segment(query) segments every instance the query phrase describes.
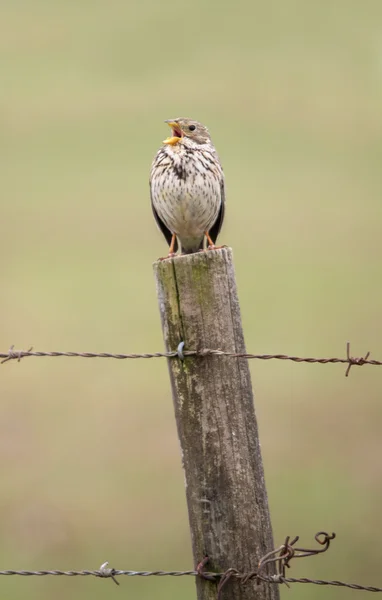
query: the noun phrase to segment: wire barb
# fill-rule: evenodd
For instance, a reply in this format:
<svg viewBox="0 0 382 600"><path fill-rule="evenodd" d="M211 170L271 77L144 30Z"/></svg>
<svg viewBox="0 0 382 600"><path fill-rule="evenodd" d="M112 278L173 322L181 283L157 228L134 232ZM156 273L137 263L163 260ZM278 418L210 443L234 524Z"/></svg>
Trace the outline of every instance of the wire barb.
<svg viewBox="0 0 382 600"><path fill-rule="evenodd" d="M112 568L108 568L108 562L106 561L100 566L99 573L99 577L106 578L111 578L114 582L115 584L119 586L120 585L118 581L116 580L115 575L116 571Z"/></svg>
<svg viewBox="0 0 382 600"><path fill-rule="evenodd" d="M20 362L21 358L25 357L26 356L30 356L32 351L33 351L33 346L30 347L28 351L25 352L20 350L15 352L14 348L14 344L9 348L8 355L0 354L0 358L5 356L4 360L2 360L0 364L3 364L11 360L17 360L17 362Z"/></svg>
<svg viewBox="0 0 382 600"><path fill-rule="evenodd" d="M356 358L350 356L350 342L347 342L347 358L348 364L349 362L345 375L347 378L353 365L363 366L364 364L369 363L368 359L370 355L370 351L366 353L365 357Z"/></svg>

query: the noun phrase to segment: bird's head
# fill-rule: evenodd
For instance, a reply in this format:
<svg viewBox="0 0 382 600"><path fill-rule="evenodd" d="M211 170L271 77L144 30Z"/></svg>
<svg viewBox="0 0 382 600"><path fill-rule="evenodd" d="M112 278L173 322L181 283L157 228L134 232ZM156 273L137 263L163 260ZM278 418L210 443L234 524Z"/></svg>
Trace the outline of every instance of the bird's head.
<svg viewBox="0 0 382 600"><path fill-rule="evenodd" d="M192 140L198 144L204 144L210 142L210 137L208 129L200 123L194 120L186 118L176 118L176 119L164 121L172 128L172 136L166 139L163 143L174 146L179 143L182 139L187 138Z"/></svg>

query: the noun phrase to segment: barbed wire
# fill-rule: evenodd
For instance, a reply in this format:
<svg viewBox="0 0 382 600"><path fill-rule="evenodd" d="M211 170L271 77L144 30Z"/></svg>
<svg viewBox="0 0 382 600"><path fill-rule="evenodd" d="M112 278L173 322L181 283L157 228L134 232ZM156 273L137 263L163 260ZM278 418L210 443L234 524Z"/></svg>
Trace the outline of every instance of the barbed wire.
<svg viewBox="0 0 382 600"><path fill-rule="evenodd" d="M290 568L292 559L314 556L325 552L329 549L330 543L335 537L334 533L330 535L325 532L320 532L315 535L315 541L323 547L311 549L295 547L300 537L296 536L291 542L289 535L282 545L268 553L259 561L257 570L246 573L230 568L223 572L214 572L204 571L204 567L208 564L208 557L202 560L194 570L182 571L143 571L121 570L110 568L108 562L103 563L98 570L71 570L67 571L57 570L41 570L37 571L21 570L8 570L0 571L0 576L21 576L25 577L34 576L60 576L77 577L92 576L100 578L111 578L117 585L121 584L115 579L120 576L137 577L161 577L168 576L173 577L190 576L202 578L217 583L217 596L219 600L223 587L231 580L237 579L244 586L249 580L254 580L258 583L279 584L293 584L297 583L327 586L343 587L361 591L382 592L382 588L334 580L328 580L285 577L286 568ZM266 567L273 563L276 567L276 573L272 575L265 573Z"/></svg>
<svg viewBox="0 0 382 600"><path fill-rule="evenodd" d="M237 358L265 360L269 360L273 359L301 363L334 364L339 363L348 365L345 374L347 378L352 366L362 366L366 364L377 366L382 366L382 361L370 359L370 351L363 357L353 357L350 353L350 343L347 341L346 350L346 357L342 358L325 358L303 357L280 354L259 354L228 352L218 349L184 350L184 342L179 343L177 350L168 352L144 353L139 354L135 353L128 354L114 353L75 352L47 351L33 351L33 346L27 350L15 350L12 345L7 353L0 353L1 360L0 365L12 360L20 361L21 359L27 357L66 357L89 358L104 358L122 360L129 359L172 358L178 358L183 361L187 357L196 356L194 357L223 356Z"/></svg>

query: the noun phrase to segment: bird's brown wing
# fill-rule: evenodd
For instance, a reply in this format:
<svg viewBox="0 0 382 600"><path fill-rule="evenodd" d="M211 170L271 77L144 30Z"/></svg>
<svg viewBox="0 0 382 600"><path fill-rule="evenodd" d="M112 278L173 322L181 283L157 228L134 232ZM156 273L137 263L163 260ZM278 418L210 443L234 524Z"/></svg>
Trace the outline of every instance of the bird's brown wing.
<svg viewBox="0 0 382 600"><path fill-rule="evenodd" d="M169 246L171 245L172 237L172 233L160 218L154 206L152 195L151 186L150 184L150 191L151 205L154 216L157 224L159 228L163 234ZM178 242L176 239L174 248L174 252L176 252L178 248Z"/></svg>
<svg viewBox="0 0 382 600"><path fill-rule="evenodd" d="M223 223L225 211L225 197L224 178L222 178L221 183L221 200L219 212L217 217L214 223L210 229L209 234L212 240L215 244Z"/></svg>

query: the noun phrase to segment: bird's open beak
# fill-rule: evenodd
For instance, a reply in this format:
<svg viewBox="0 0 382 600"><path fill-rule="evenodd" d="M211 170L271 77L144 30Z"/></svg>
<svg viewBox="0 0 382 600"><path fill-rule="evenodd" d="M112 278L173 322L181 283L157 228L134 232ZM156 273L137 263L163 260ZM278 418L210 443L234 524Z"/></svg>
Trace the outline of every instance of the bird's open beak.
<svg viewBox="0 0 382 600"><path fill-rule="evenodd" d="M172 131L172 136L163 141L164 144L174 145L176 144L182 139L183 135L182 131L178 124L176 122L169 120L164 121L171 127Z"/></svg>

